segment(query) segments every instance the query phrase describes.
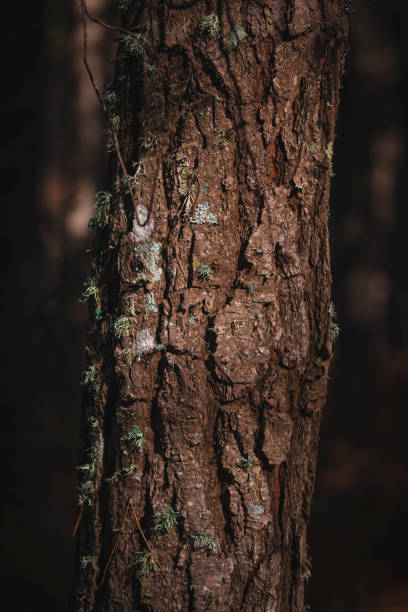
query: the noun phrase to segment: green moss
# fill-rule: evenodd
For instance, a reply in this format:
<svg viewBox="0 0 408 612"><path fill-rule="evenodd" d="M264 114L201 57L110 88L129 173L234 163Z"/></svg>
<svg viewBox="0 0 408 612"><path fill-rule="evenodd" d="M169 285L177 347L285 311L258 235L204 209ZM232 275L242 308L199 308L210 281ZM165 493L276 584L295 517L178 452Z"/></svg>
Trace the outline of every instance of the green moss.
<svg viewBox="0 0 408 612"><path fill-rule="evenodd" d="M120 185L124 192L127 196L129 193L129 189L128 182L133 190L134 191L138 185L140 175L141 176L145 176L145 171L144 166L142 162L132 162L133 174L128 174L127 177L122 177L120 180Z"/></svg>
<svg viewBox="0 0 408 612"><path fill-rule="evenodd" d="M336 341L339 335L340 331L340 327L337 323L333 322L331 322L329 327L329 331L330 339L334 342Z"/></svg>
<svg viewBox="0 0 408 612"><path fill-rule="evenodd" d="M93 298L95 302L95 310L94 312L95 320L101 320L103 317L103 313L100 307L100 292L97 286L95 277L88 277L83 285L84 288L80 299L78 300L82 303L86 303L89 299Z"/></svg>
<svg viewBox="0 0 408 612"><path fill-rule="evenodd" d="M178 518L180 515L180 513L176 511L171 507L167 507L161 513L156 513L152 516L156 519L156 523L153 529L162 533L166 533L178 524Z"/></svg>
<svg viewBox="0 0 408 612"><path fill-rule="evenodd" d="M120 52L119 59L124 59L128 57L140 55L144 52L144 45L146 41L146 37L139 34L122 34L117 38L120 48Z"/></svg>
<svg viewBox="0 0 408 612"><path fill-rule="evenodd" d="M228 141L228 138L226 134L224 129L215 130L218 135L218 139L214 142L214 148L221 150L224 149L225 146Z"/></svg>
<svg viewBox="0 0 408 612"><path fill-rule="evenodd" d="M113 326L115 335L117 338L121 338L129 336L132 329L133 329L135 322L135 317L126 315L120 315L115 321Z"/></svg>
<svg viewBox="0 0 408 612"><path fill-rule="evenodd" d="M88 463L90 464L85 464L77 466L76 469L84 472L88 472L89 476L89 477L93 477L95 475L96 471L96 467L95 463Z"/></svg>
<svg viewBox="0 0 408 612"><path fill-rule="evenodd" d="M129 465L121 468L121 469L116 471L111 477L105 478L105 482L110 483L108 484L112 483L121 477L126 477L132 475L137 468L136 464L133 463Z"/></svg>
<svg viewBox="0 0 408 612"><path fill-rule="evenodd" d="M112 109L116 107L119 103L119 99L117 94L113 89L111 84L109 84L105 86L104 91L104 99L107 105Z"/></svg>
<svg viewBox="0 0 408 612"><path fill-rule="evenodd" d="M204 532L206 533L201 533L193 537L193 546L195 550L201 549L205 549L211 552L218 552L218 545L214 536L208 532Z"/></svg>
<svg viewBox="0 0 408 612"><path fill-rule="evenodd" d="M209 14L201 18L199 22L198 27L201 33L208 38L215 39L220 36L220 30L219 17L215 14Z"/></svg>
<svg viewBox="0 0 408 612"><path fill-rule="evenodd" d="M88 457L91 461L102 458L103 452L103 446L102 444L98 444L97 446L93 448L87 449L86 454L87 452Z"/></svg>
<svg viewBox="0 0 408 612"><path fill-rule="evenodd" d="M99 294L99 289L97 288L96 281L95 277L88 277L83 284L83 291L79 302L84 303L92 297L97 301Z"/></svg>
<svg viewBox="0 0 408 612"><path fill-rule="evenodd" d="M333 156L333 141L329 142L326 149L325 150L325 154L327 158L331 161Z"/></svg>
<svg viewBox="0 0 408 612"><path fill-rule="evenodd" d="M158 137L154 135L150 132L149 132L144 136L139 138L140 147L146 151L147 151L152 149L158 145L159 141Z"/></svg>
<svg viewBox="0 0 408 612"><path fill-rule="evenodd" d="M97 396L99 395L102 383L100 370L98 365L91 364L86 371L83 372L83 380L81 381L81 385L88 386L93 392Z"/></svg>
<svg viewBox="0 0 408 612"><path fill-rule="evenodd" d="M79 562L81 569L91 568L95 570L96 566L95 557L87 555L80 557Z"/></svg>
<svg viewBox="0 0 408 612"><path fill-rule="evenodd" d="M154 351L158 352L165 351L166 349L166 345L164 344L158 344L154 345Z"/></svg>
<svg viewBox="0 0 408 612"><path fill-rule="evenodd" d="M90 506L92 505L95 491L94 484L92 481L88 480L83 482L77 487L78 495L78 505L82 506L86 505Z"/></svg>
<svg viewBox="0 0 408 612"><path fill-rule="evenodd" d="M138 425L132 424L127 432L120 438L123 443L130 447L135 448L140 451L143 446L144 442L144 436Z"/></svg>
<svg viewBox="0 0 408 612"><path fill-rule="evenodd" d="M99 426L99 422L97 418L93 416L90 416L88 419L88 421L90 425L93 429L95 429Z"/></svg>
<svg viewBox="0 0 408 612"><path fill-rule="evenodd" d="M248 295L253 295L255 291L255 283L253 282L249 282L247 286L247 291Z"/></svg>
<svg viewBox="0 0 408 612"><path fill-rule="evenodd" d="M94 215L90 220L88 225L90 227L102 229L104 227L109 224L110 215L111 193L104 191L100 191L96 193L95 211Z"/></svg>
<svg viewBox="0 0 408 612"><path fill-rule="evenodd" d="M112 118L112 124L113 130L117 133L119 132L120 124L120 118L118 115L114 115Z"/></svg>
<svg viewBox="0 0 408 612"><path fill-rule="evenodd" d="M189 160L189 158L187 154L182 154L175 158L176 164L177 166L181 168L182 177L183 175L185 170L188 166Z"/></svg>
<svg viewBox="0 0 408 612"><path fill-rule="evenodd" d="M124 365L127 363L128 359L133 353L132 349L128 348L120 350L119 350L117 354L118 358L121 360Z"/></svg>
<svg viewBox="0 0 408 612"><path fill-rule="evenodd" d="M333 320L338 317L337 316L336 310L333 302L331 302L328 311L331 318L331 321L329 325L329 333L330 339L334 342L336 341L339 335L340 331L340 327L337 322Z"/></svg>
<svg viewBox="0 0 408 612"><path fill-rule="evenodd" d="M157 564L153 556L146 548L136 553L136 560L135 564L136 570L136 576L140 579L146 578L153 573L157 573L158 569Z"/></svg>
<svg viewBox="0 0 408 612"><path fill-rule="evenodd" d="M236 462L237 467L244 471L244 472L248 472L251 467L253 467L254 463L254 462L250 460L246 457L242 457L239 461Z"/></svg>
<svg viewBox="0 0 408 612"><path fill-rule="evenodd" d="M120 476L127 477L125 476L130 476L135 471L137 467L136 464L130 464L129 466L123 467L121 468L120 472Z"/></svg>
<svg viewBox="0 0 408 612"><path fill-rule="evenodd" d="M203 280L207 280L211 277L213 273L212 269L208 266L203 264L200 264L197 269L197 277Z"/></svg>

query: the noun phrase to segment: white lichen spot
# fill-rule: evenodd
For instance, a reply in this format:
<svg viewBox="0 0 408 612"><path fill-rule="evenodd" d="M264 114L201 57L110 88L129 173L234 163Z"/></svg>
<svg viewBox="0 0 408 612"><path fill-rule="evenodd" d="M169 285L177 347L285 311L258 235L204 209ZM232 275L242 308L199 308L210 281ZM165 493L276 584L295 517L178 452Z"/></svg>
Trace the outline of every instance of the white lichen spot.
<svg viewBox="0 0 408 612"><path fill-rule="evenodd" d="M258 522L261 517L261 516L265 511L264 507L262 505L254 504L249 502L245 505L247 505L248 513L250 517L254 522Z"/></svg>
<svg viewBox="0 0 408 612"><path fill-rule="evenodd" d="M230 34L231 43L232 43L234 47L237 47L239 43L243 41L248 35L244 29L240 26L238 26L238 27L231 31Z"/></svg>
<svg viewBox="0 0 408 612"><path fill-rule="evenodd" d="M210 206L208 202L201 202L197 207L196 211L194 215L190 217L190 222L196 224L202 225L207 224L211 226L217 225L218 221L216 216L210 210Z"/></svg>
<svg viewBox="0 0 408 612"><path fill-rule="evenodd" d="M133 343L133 349L136 356L140 359L140 356L145 353L152 352L154 349L154 338L150 333L148 329L143 329L137 333L135 340Z"/></svg>
<svg viewBox="0 0 408 612"><path fill-rule="evenodd" d="M153 231L154 225L153 218L149 210L142 204L137 204L137 213L141 224L140 226L137 220L136 215L134 216L133 227L130 235L135 244L147 240L151 235Z"/></svg>

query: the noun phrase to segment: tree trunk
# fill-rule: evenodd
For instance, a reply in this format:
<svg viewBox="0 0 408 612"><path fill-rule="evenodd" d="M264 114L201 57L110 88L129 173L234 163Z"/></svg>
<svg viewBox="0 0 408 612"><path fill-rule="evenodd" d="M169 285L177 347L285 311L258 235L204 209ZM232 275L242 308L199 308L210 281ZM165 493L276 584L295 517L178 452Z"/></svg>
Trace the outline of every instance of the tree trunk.
<svg viewBox="0 0 408 612"><path fill-rule="evenodd" d="M81 508L73 609L114 611L217 610L303 611L304 582L310 572L305 536L314 482L318 437L335 325L329 312L331 279L328 238L328 200L339 83L344 61L347 26L343 3L337 0L271 0L263 2L193 2L181 9L159 0L150 0L133 9L133 2L121 2L126 27L134 27L138 36L121 36L113 83L105 92L138 204L136 216L114 150L110 154L106 191L99 195L95 216L94 272L84 293L90 298L92 324L88 344L89 369L85 372L79 498ZM129 501L131 497L153 557L142 536Z"/></svg>

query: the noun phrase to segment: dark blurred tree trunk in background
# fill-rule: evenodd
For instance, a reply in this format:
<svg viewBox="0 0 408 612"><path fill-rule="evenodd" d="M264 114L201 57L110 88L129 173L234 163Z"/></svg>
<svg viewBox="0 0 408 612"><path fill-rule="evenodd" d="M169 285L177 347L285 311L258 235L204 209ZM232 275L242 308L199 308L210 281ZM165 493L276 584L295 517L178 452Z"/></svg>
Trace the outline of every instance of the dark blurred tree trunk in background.
<svg viewBox="0 0 408 612"><path fill-rule="evenodd" d="M182 9L154 0L133 9L133 2L121 2L126 24L138 34L121 36L114 80L104 91L137 199L136 216L113 150L105 190L99 194L95 215L94 269L87 286L92 322L89 338L81 437L82 441L79 494L82 518L79 530L73 610L256 610L303 611L304 582L310 571L305 537L314 482L317 443L335 323L329 311L331 282L327 224L329 188L339 84L345 53L346 21L343 3L275 0L261 7L254 3L200 3ZM130 507L103 585L104 571L130 496L154 556L146 549ZM158 570L157 559L167 578Z"/></svg>
<svg viewBox="0 0 408 612"><path fill-rule="evenodd" d="M73 465L77 449L76 437L80 395L79 379L82 366L86 319L86 309L78 303L82 281L89 263L85 250L88 245L87 220L91 207L91 198L103 170L103 141L97 103L88 88L81 85L86 79L82 67L82 39L76 0L42 0L36 3L23 1L5 6L7 27L2 38L4 64L2 106L5 145L2 154L2 206L1 243L4 249L2 284L3 288L2 339L2 448L5 453L3 464L8 466L3 479L3 503L1 507L2 545L1 574L3 607L15 610L27 609L48 612L65 609L72 569L70 534L75 506L73 501L75 485ZM96 26L90 32L94 53L104 58L103 68L92 58L99 77L106 73L106 32ZM104 0L92 0L92 9L103 8ZM85 90L88 100L80 94Z"/></svg>

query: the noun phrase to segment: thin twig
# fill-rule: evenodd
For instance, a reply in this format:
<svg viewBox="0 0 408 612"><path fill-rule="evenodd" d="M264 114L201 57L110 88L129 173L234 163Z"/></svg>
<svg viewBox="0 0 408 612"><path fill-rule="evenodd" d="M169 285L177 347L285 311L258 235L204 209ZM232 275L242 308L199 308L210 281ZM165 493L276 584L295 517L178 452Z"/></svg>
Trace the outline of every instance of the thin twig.
<svg viewBox="0 0 408 612"><path fill-rule="evenodd" d="M188 283L188 277L187 277L180 260L177 251L175 247L175 238L176 238L175 234L169 238L171 238L171 240L169 240L168 245L174 249L175 256L181 271L183 275L186 282Z"/></svg>
<svg viewBox="0 0 408 612"><path fill-rule="evenodd" d="M102 587L104 583L107 573L109 567L111 562L119 540L128 511L130 505L139 531L145 543L155 562L163 574L167 582L168 582L166 574L163 568L154 554L152 549L149 544L145 536L136 513L134 504L132 496L130 497L126 505L126 507L122 517L121 523L110 554L104 570L100 585Z"/></svg>
<svg viewBox="0 0 408 612"><path fill-rule="evenodd" d="M114 31L120 31L134 36L135 34L129 30L119 26L113 26L102 21L92 16L91 15L88 10L86 3L86 1L83 2L86 16L92 21L97 24L107 29Z"/></svg>
<svg viewBox="0 0 408 612"><path fill-rule="evenodd" d="M115 129L110 111L107 107L101 94L97 86L92 72L87 59L88 43L86 16L90 19L103 27L110 29L118 29L126 32L135 37L140 36L127 30L108 25L90 16L86 4L86 0L81 0L82 19L83 29L83 61L92 85L104 113L110 123L115 149L122 172L127 184L128 189L134 209L137 224L142 227L148 223L150 218L150 210L145 222L142 223L138 214L137 205L131 182L124 163Z"/></svg>
<svg viewBox="0 0 408 612"><path fill-rule="evenodd" d="M132 509L137 526L142 537L145 543L155 562L160 569L164 576L166 580L166 582L168 582L166 573L165 572L163 568L154 554L152 549L149 544L144 534L142 529L134 507L133 499L132 496L129 500L128 504L130 504Z"/></svg>
<svg viewBox="0 0 408 612"><path fill-rule="evenodd" d="M77 532L82 518L83 512L83 506L81 505L79 513L73 530L72 537L76 537L75 536Z"/></svg>
<svg viewBox="0 0 408 612"><path fill-rule="evenodd" d="M130 499L129 499L126 506L121 522L120 527L113 546L109 557L105 567L100 585L101 586L103 586L108 569L112 559L114 553L117 546L118 542L123 526L128 510L130 503Z"/></svg>

